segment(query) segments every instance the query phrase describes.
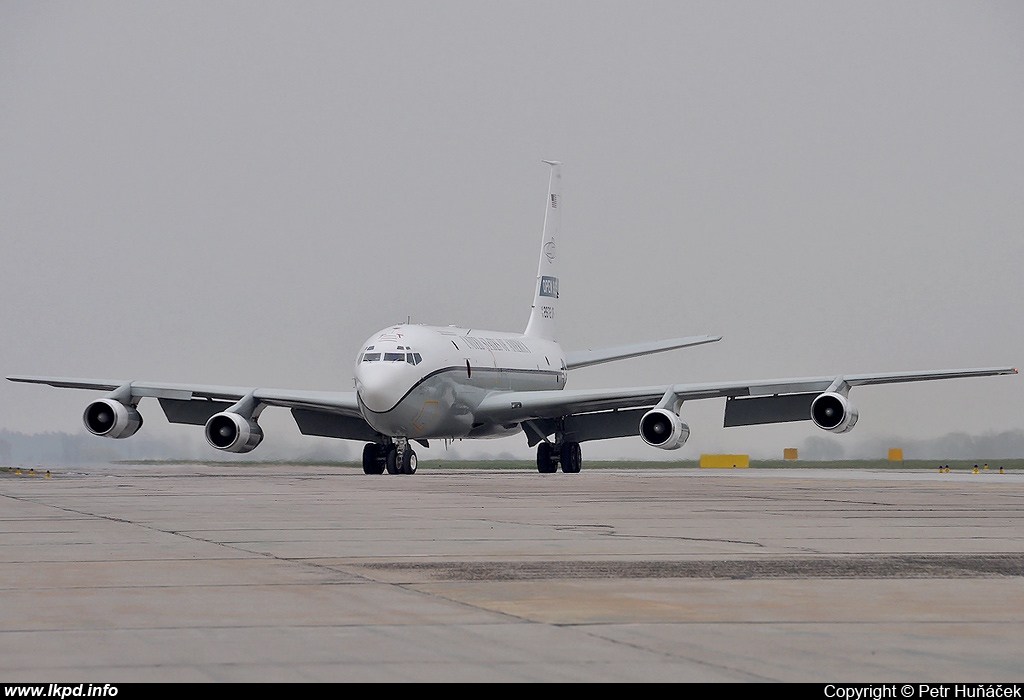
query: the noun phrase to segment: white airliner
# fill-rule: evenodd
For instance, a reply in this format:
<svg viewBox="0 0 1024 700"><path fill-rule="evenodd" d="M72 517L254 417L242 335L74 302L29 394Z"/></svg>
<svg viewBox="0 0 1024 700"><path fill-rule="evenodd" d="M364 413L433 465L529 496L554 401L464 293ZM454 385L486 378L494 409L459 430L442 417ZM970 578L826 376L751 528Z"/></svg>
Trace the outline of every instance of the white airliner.
<svg viewBox="0 0 1024 700"><path fill-rule="evenodd" d="M497 437L524 431L530 446L537 446L537 469L543 473L581 471L581 442L638 435L650 446L668 450L682 447L690 433L678 414L684 401L725 397L725 427L807 420L832 433L846 433L855 426L859 413L847 396L854 386L1018 373L1011 367L855 375L590 390L566 390L568 370L720 340L706 335L578 352L564 352L554 338L560 288L557 274L561 177L560 162L543 161L552 166L532 312L523 334L460 328L404 324L389 327L368 338L355 358L355 392L300 391L135 381L12 376L8 380L110 392L86 406L83 418L87 430L98 436L121 439L135 434L144 422L137 408L141 398L156 397L170 423L204 425L208 443L216 449L241 454L255 449L264 436L257 419L266 406L288 407L303 434L364 441L363 468L366 474L415 474L418 462L410 441L428 446L428 440Z"/></svg>

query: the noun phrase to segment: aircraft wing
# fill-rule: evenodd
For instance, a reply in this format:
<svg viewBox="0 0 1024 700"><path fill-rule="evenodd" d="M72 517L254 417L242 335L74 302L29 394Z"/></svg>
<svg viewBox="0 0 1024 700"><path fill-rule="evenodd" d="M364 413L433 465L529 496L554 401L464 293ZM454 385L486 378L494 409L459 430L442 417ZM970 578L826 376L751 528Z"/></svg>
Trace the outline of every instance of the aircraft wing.
<svg viewBox="0 0 1024 700"><path fill-rule="evenodd" d="M665 385L635 388L494 393L485 398L476 411L476 418L498 422L523 421L533 419L550 419L602 411L655 406L664 399L683 401L713 398L739 399L796 395L816 395L830 390L845 391L854 386L887 384L957 378L991 376L1018 373L1014 367L986 368L850 375L711 383ZM754 424L750 423L729 423L727 418L727 425ZM782 422L782 420L763 420L758 422Z"/></svg>
<svg viewBox="0 0 1024 700"><path fill-rule="evenodd" d="M148 397L174 401L207 401L236 402L249 395L264 405L291 408L300 408L325 411L361 418L355 392L305 391L260 388L118 380L23 376L7 376L9 381L50 385L54 387L98 390L111 392L129 385L132 400Z"/></svg>
<svg viewBox="0 0 1024 700"><path fill-rule="evenodd" d="M53 377L9 376L10 381L50 385L59 388L89 389L117 393L120 400L135 404L142 398L157 398L169 423L203 425L214 415L251 396L254 402L249 408L259 410L265 406L288 407L299 429L303 434L346 439L375 440L376 432L362 419L355 392L311 391L133 381Z"/></svg>

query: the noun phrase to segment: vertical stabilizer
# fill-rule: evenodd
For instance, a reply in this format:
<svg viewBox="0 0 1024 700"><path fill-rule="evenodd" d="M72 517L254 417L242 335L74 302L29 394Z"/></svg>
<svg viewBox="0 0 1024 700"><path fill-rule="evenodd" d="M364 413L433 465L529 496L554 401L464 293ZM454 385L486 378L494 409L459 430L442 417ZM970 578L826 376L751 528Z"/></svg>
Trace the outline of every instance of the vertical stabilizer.
<svg viewBox="0 0 1024 700"><path fill-rule="evenodd" d="M556 245L560 227L561 189L561 163L557 161L543 161L551 166L551 170L539 263L532 310L524 335L551 340L555 339L556 316L559 294L559 284L556 261L558 252Z"/></svg>

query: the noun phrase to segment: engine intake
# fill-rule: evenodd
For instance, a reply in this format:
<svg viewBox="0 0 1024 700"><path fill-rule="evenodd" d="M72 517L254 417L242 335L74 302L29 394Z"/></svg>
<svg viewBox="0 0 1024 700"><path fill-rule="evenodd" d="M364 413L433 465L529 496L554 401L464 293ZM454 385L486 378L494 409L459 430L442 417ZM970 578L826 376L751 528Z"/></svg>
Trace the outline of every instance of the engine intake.
<svg viewBox="0 0 1024 700"><path fill-rule="evenodd" d="M640 436L648 445L667 450L673 450L682 447L688 438L690 432L688 426L680 420L676 414L666 409L656 408L644 414L640 421Z"/></svg>
<svg viewBox="0 0 1024 700"><path fill-rule="evenodd" d="M83 421L88 431L95 435L115 439L121 439L129 437L135 434L143 424L143 418L135 407L123 404L113 399L98 399L87 406L83 415Z"/></svg>
<svg viewBox="0 0 1024 700"><path fill-rule="evenodd" d="M263 440L263 433L256 421L247 419L236 413L226 411L213 415L207 422L205 428L205 435L208 442L211 446L219 450L236 453L246 453L251 451Z"/></svg>
<svg viewBox="0 0 1024 700"><path fill-rule="evenodd" d="M842 394L831 392L826 392L815 398L810 407L811 418L815 425L824 430L839 434L846 433L853 429L859 417L859 412L853 404Z"/></svg>

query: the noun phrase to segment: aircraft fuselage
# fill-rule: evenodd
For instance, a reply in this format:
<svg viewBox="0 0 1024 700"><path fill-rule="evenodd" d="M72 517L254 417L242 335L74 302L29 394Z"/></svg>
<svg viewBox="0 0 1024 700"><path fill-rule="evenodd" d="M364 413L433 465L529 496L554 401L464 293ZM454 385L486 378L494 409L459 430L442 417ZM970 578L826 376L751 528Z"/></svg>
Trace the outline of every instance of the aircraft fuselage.
<svg viewBox="0 0 1024 700"><path fill-rule="evenodd" d="M379 331L366 341L356 359L354 375L361 413L372 428L384 435L420 439L498 437L518 432L519 423L497 424L478 420L475 411L485 396L496 391L524 391L562 389L566 382L565 355L558 343L520 334L449 327L398 325Z"/></svg>

